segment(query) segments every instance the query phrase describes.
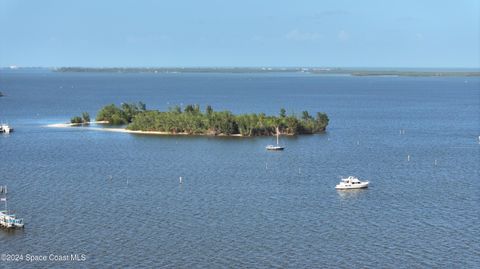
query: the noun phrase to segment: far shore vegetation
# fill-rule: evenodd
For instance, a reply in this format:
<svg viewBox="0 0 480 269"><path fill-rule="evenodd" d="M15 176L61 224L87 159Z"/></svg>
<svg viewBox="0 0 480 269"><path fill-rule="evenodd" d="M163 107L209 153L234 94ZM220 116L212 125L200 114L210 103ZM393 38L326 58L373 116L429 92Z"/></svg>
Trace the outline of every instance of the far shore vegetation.
<svg viewBox="0 0 480 269"><path fill-rule="evenodd" d="M97 113L96 121L108 122L113 125L126 125L126 129L134 131L157 132L162 132L174 134L209 135L222 135L263 136L276 135L277 129L280 134L289 135L323 133L328 126L329 120L327 114L319 112L312 116L308 111L304 111L299 115L291 114L287 115L287 111L281 108L278 116L273 116L262 113L257 114L255 113L236 115L229 111L216 111L210 106L206 106L203 112L199 105L187 105L184 107L176 106L172 107L167 111L151 110L147 110L144 103L140 102L136 104L131 104L123 103L119 107L113 104L108 105L104 107ZM76 117L75 122L81 121L85 122L84 118Z"/></svg>

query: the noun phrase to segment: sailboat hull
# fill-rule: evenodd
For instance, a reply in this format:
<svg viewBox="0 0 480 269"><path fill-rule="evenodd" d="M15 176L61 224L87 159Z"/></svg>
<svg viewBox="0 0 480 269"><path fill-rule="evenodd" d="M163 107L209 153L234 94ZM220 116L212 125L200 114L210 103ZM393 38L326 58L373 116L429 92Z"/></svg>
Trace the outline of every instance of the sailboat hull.
<svg viewBox="0 0 480 269"><path fill-rule="evenodd" d="M284 150L285 147L277 146L270 145L266 147L267 150L271 150L278 151Z"/></svg>

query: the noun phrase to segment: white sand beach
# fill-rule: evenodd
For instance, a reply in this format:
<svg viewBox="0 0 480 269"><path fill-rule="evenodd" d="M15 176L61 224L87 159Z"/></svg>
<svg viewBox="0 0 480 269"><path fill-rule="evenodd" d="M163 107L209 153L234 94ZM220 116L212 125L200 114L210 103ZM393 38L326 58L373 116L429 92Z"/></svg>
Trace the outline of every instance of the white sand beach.
<svg viewBox="0 0 480 269"><path fill-rule="evenodd" d="M46 125L45 127L54 128L77 128L87 130L97 131L112 132L116 132L136 134L158 135L173 136L183 135L184 136L212 136L214 135L200 134L178 133L165 132L155 131L150 131L130 130L123 128L109 128L93 127L89 124L108 124L108 121L95 121L88 124L64 123L59 123ZM240 134L226 135L220 134L216 136L225 136L240 137L244 137Z"/></svg>

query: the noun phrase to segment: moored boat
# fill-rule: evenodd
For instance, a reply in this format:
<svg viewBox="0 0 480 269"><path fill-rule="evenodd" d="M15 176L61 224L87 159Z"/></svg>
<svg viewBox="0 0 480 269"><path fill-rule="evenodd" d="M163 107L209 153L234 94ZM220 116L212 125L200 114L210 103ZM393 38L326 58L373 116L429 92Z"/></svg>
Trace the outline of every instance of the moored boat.
<svg viewBox="0 0 480 269"><path fill-rule="evenodd" d="M278 151L280 150L284 150L285 148L284 146L280 146L279 143L279 130L277 126L276 131L276 145L270 145L266 146L266 149L269 150L274 150Z"/></svg>
<svg viewBox="0 0 480 269"><path fill-rule="evenodd" d="M7 133L7 134L13 131L13 127L12 129L9 125L5 124L1 124L0 127L0 133Z"/></svg>
<svg viewBox="0 0 480 269"><path fill-rule="evenodd" d="M0 211L0 226L7 228L23 228L24 226L23 219L17 218L15 214L12 214L7 211L8 210L2 210L4 211Z"/></svg>
<svg viewBox="0 0 480 269"><path fill-rule="evenodd" d="M369 182L367 181L360 181L357 177L351 176L347 177L349 178L342 178L341 182L338 184L337 184L335 188L338 189L344 190L345 189L358 189L367 188L369 184Z"/></svg>
<svg viewBox="0 0 480 269"><path fill-rule="evenodd" d="M5 197L0 198L0 201L5 203L5 210L1 210L0 213L0 226L6 228L23 228L24 224L23 219L17 218L15 214L8 210L7 204L6 191L5 192Z"/></svg>

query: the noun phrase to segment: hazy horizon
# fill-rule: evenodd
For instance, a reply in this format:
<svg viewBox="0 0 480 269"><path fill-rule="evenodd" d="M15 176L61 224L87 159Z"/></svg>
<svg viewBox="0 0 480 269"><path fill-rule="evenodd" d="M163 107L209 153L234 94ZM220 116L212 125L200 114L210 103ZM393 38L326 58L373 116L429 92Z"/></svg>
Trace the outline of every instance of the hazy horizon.
<svg viewBox="0 0 480 269"><path fill-rule="evenodd" d="M299 69L303 68L308 69L326 69L349 70L389 70L393 71L410 70L471 70L480 70L480 67L387 67L379 67L357 66L207 66L209 65L201 66L142 66L100 66L89 65L83 66L73 66L75 65L67 66L22 66L13 65L9 66L0 66L3 69L25 69L32 68L45 69L68 68L102 69L112 69L116 68L135 69L191 69L195 68L204 69L266 69Z"/></svg>

